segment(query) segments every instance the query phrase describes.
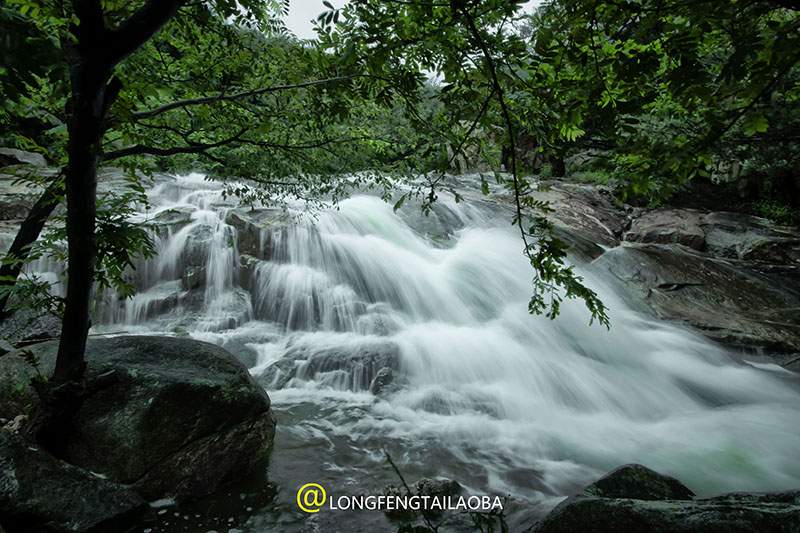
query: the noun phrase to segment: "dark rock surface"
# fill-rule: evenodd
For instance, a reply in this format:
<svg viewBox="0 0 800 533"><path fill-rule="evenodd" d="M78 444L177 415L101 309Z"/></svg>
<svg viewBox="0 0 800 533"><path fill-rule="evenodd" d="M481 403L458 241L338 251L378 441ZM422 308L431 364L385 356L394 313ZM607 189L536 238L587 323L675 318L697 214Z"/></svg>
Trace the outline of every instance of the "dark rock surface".
<svg viewBox="0 0 800 533"><path fill-rule="evenodd" d="M237 232L237 244L240 252L260 259L268 259L273 256L275 244L275 232L280 231L289 224L291 218L284 210L273 208L251 209L240 208L229 211L226 217L226 223L234 227Z"/></svg>
<svg viewBox="0 0 800 533"><path fill-rule="evenodd" d="M658 317L690 326L711 339L743 353L767 358L790 369L800 368L800 230L795 227L782 226L765 219L741 213L680 208L658 209L648 211L617 203L605 188L552 181L536 197L550 202L556 234L571 246L570 251L577 260L592 263L589 268L611 276L635 307Z"/></svg>
<svg viewBox="0 0 800 533"><path fill-rule="evenodd" d="M111 381L85 400L64 443L64 460L131 486L150 500L165 497L193 498L212 493L224 483L256 471L266 460L271 449L275 425L268 396L253 380L244 366L222 348L188 338L147 337L90 338L87 350L87 379L90 385L101 375L112 373ZM13 395L6 389L0 390L4 398L0 405L11 412L0 414L1 418L10 418L29 411L37 399L26 383L34 373L24 360L13 353L0 357L0 376L12 382ZM40 362L41 371L48 374L54 366L57 343L50 342L31 346L30 350Z"/></svg>
<svg viewBox="0 0 800 533"><path fill-rule="evenodd" d="M631 295L631 300L641 302L658 317L686 323L712 339L734 348L764 349L781 359L782 354L800 353L800 286L792 284L778 272L764 271L742 262L711 257L680 245L663 245L646 244L621 246L608 251L594 263L597 268L610 274L619 281L621 290Z"/></svg>
<svg viewBox="0 0 800 533"><path fill-rule="evenodd" d="M80 531L114 531L114 522L142 510L145 502L129 487L101 478L85 470L56 459L40 449L31 445L18 436L0 429L0 528L5 528L8 533L43 531L53 532Z"/></svg>
<svg viewBox="0 0 800 533"><path fill-rule="evenodd" d="M370 392L375 395L380 395L389 392L391 385L395 382L393 369L390 367L382 367L375 375L370 384L369 389Z"/></svg>
<svg viewBox="0 0 800 533"><path fill-rule="evenodd" d="M397 370L399 366L399 353L397 345L388 341L369 344L358 343L358 345L326 348L317 348L306 345L290 346L285 355L267 368L259 379L265 386L273 388L285 388L292 379L315 380L341 390L368 391L379 373L385 369Z"/></svg>
<svg viewBox="0 0 800 533"><path fill-rule="evenodd" d="M0 338L16 345L21 345L55 339L59 337L61 329L61 321L59 317L49 313L38 314L30 310L20 310L0 322Z"/></svg>
<svg viewBox="0 0 800 533"><path fill-rule="evenodd" d="M644 214L633 221L630 228L624 235L625 241L667 244L677 243L701 251L705 249L706 243L705 233L701 227L702 213L692 210L671 209L654 211Z"/></svg>
<svg viewBox="0 0 800 533"><path fill-rule="evenodd" d="M800 532L800 491L769 494L732 493L711 498L691 499L691 491L675 480L652 471L640 465L625 465L589 486L581 493L562 502L542 520L527 530L536 533L570 533L574 532L599 533L623 532L638 533L727 533Z"/></svg>
<svg viewBox="0 0 800 533"><path fill-rule="evenodd" d="M696 495L675 478L658 473L638 464L629 464L620 467L610 472L584 489L584 495L606 498L632 498L644 500L690 500Z"/></svg>

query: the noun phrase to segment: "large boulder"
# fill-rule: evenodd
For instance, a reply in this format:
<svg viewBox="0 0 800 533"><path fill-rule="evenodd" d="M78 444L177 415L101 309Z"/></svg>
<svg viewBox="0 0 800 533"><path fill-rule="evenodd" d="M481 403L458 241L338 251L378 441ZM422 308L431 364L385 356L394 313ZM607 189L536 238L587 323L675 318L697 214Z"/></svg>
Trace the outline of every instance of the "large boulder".
<svg viewBox="0 0 800 533"><path fill-rule="evenodd" d="M619 288L630 295L633 303L637 302L660 318L682 322L699 330L710 338L732 347L765 350L779 358L792 359L800 350L800 292L786 272L754 268L752 264L738 260L711 257L681 245L628 244L607 251L593 263L596 269L609 273L620 282Z"/></svg>
<svg viewBox="0 0 800 533"><path fill-rule="evenodd" d="M104 479L85 470L57 459L14 434L0 428L0 532L4 527L9 533L39 531L57 532L100 531L112 531L114 523L139 511L144 507L144 501L129 487Z"/></svg>
<svg viewBox="0 0 800 533"><path fill-rule="evenodd" d="M538 533L569 533L577 531L592 533L609 533L621 531L632 533L725 533L800 532L800 491L770 494L733 493L711 498L693 499L691 491L674 479L657 473L640 465L626 465L586 488L583 492L564 501L542 520L532 526L528 531Z"/></svg>
<svg viewBox="0 0 800 533"><path fill-rule="evenodd" d="M58 338L61 330L61 319L54 314L46 312L37 312L33 310L22 308L0 322L0 338L16 345L30 344Z"/></svg>
<svg viewBox="0 0 800 533"><path fill-rule="evenodd" d="M711 212L703 217L702 226L706 236L706 241L710 252L717 256L777 264L800 264L800 232L797 227L781 226L763 218L728 212Z"/></svg>
<svg viewBox="0 0 800 533"><path fill-rule="evenodd" d="M267 208L253 209L237 208L229 211L226 216L225 222L235 228L237 235L237 247L240 252L260 259L269 259L273 257L276 244L276 235L283 231L291 221L291 217L285 210L274 208Z"/></svg>
<svg viewBox="0 0 800 533"><path fill-rule="evenodd" d="M86 399L76 416L71 429L64 437L64 460L131 486L146 498L155 499L164 497L193 498L213 493L224 483L255 472L264 464L271 449L275 424L267 394L251 377L244 366L221 347L191 339L141 336L90 339L87 348L87 381L91 388L100 375L105 383ZM11 353L0 358L0 376L13 376L15 395L0 404L11 412L0 414L4 419L28 412L37 399L26 383L35 373L23 358ZM50 342L31 346L29 359L37 359L42 374L48 374L54 366L58 343Z"/></svg>
<svg viewBox="0 0 800 533"><path fill-rule="evenodd" d="M685 210L672 209L651 211L633 220L630 229L623 235L626 241L667 244L674 243L681 244L696 250L703 250L706 245L706 236L700 225L703 214L693 210Z"/></svg>
<svg viewBox="0 0 800 533"><path fill-rule="evenodd" d="M594 186L556 182L548 182L540 191L535 193L535 198L548 201L552 210L549 216L557 227L565 228L601 247L612 247L618 245L626 228L630 225L630 214L631 208L622 206L614 199L613 194L609 189Z"/></svg>
<svg viewBox="0 0 800 533"><path fill-rule="evenodd" d="M632 242L666 244L680 244L701 251L707 250L711 256L777 264L797 264L800 260L800 235L797 228L777 225L766 219L739 213L725 212L704 212L692 209L656 209L643 214L632 221L630 228L624 235L624 240Z"/></svg>

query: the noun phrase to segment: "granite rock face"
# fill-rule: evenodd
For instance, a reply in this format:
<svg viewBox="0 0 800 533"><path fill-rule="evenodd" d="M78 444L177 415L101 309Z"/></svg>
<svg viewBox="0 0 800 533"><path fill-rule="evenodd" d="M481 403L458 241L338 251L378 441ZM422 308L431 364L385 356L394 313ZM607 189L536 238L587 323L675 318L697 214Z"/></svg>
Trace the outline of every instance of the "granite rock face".
<svg viewBox="0 0 800 533"><path fill-rule="evenodd" d="M555 225L556 234L570 245L570 253L579 263L589 263L588 268L615 282L635 307L654 316L686 325L736 351L761 357L791 369L800 369L800 229L776 224L766 219L739 213L677 208L644 210L615 202L609 190L596 186L565 183L554 181L535 194L540 199L549 201L554 211L548 215Z"/></svg>

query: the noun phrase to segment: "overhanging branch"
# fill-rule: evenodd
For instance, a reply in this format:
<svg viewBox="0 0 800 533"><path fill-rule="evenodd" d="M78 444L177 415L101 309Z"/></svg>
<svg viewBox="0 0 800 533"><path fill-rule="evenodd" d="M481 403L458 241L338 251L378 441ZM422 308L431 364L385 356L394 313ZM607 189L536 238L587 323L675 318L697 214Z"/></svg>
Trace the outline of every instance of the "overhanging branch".
<svg viewBox="0 0 800 533"><path fill-rule="evenodd" d="M112 67L136 50L156 33L171 19L186 0L148 0L142 7L124 22L115 30L108 32L106 41L108 45L107 59Z"/></svg>
<svg viewBox="0 0 800 533"><path fill-rule="evenodd" d="M216 95L182 100L169 103L153 109L133 113L132 116L136 119L144 119L159 115L174 109L220 102L238 100L269 93L302 88L326 84L353 79L359 77L365 77L368 75L349 75L309 81L293 84L278 85L247 91L230 94L221 93Z"/></svg>

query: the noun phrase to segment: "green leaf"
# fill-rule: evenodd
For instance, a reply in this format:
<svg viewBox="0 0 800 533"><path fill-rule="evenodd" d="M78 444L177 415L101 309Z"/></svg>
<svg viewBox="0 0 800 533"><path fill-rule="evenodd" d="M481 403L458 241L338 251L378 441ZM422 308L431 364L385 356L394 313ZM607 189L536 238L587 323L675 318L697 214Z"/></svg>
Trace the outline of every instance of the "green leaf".
<svg viewBox="0 0 800 533"><path fill-rule="evenodd" d="M408 193L406 193L401 196L394 205L393 209L395 212L399 210L404 204L406 200L407 196Z"/></svg>

